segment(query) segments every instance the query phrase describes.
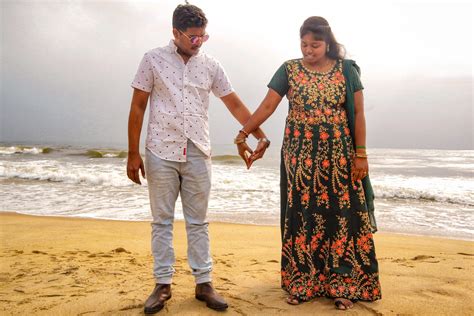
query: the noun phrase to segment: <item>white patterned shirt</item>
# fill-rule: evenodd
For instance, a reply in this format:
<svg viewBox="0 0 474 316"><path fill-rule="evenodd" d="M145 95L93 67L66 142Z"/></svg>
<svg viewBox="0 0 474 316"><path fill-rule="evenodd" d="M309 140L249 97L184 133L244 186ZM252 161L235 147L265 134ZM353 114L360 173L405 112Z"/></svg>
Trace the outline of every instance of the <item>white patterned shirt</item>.
<svg viewBox="0 0 474 316"><path fill-rule="evenodd" d="M210 56L200 52L190 58L186 64L177 52L177 48L172 39L168 46L153 49L145 53L131 86L150 93L150 113L147 131L146 148L161 159L181 162L186 161L186 147L188 138L207 156L211 156L208 115L209 95L211 91L218 98L228 95L234 91L224 70L217 60Z"/></svg>

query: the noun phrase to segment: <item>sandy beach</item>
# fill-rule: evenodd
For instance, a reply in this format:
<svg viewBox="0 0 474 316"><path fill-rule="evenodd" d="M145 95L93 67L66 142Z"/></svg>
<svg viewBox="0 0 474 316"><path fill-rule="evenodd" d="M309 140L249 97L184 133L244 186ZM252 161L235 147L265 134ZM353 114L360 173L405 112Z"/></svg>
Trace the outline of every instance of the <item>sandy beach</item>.
<svg viewBox="0 0 474 316"><path fill-rule="evenodd" d="M0 213L1 250L0 293L0 314L5 315L29 314L42 315L142 315L143 303L154 286L151 273L152 261L149 247L150 223L67 218L29 216L10 213ZM354 309L346 312L335 310L331 300L320 298L298 306L290 306L284 302L285 294L279 287L280 234L278 227L210 223L211 247L214 263L214 285L231 305L225 315L263 315L280 314L303 315L331 315L335 314L360 315L474 315L473 284L474 243L469 241L380 233L375 234L376 249L381 271L382 300L372 303L357 303ZM186 236L183 222L175 222L176 273L172 288L173 297L160 314L186 315L218 315L194 298L194 283L186 259Z"/></svg>

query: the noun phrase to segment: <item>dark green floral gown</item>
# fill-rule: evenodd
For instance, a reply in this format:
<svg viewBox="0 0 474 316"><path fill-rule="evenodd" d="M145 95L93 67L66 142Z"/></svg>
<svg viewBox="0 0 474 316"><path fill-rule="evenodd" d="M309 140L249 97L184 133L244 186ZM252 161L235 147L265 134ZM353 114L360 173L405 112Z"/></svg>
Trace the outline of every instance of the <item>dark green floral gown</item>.
<svg viewBox="0 0 474 316"><path fill-rule="evenodd" d="M282 255L281 268L282 288L305 302L317 296L340 297L356 300L374 301L381 298L378 268L369 218L362 185L360 181L354 181L351 176L354 150L344 105L346 94L346 81L342 69L342 60L338 60L333 68L324 74L306 69L300 59L286 61L276 73L268 86L282 96L286 95L289 101L289 112L287 117L282 150L283 179L286 183L286 192L282 192L284 212L282 212ZM354 68L351 72L355 86L354 91L364 89Z"/></svg>

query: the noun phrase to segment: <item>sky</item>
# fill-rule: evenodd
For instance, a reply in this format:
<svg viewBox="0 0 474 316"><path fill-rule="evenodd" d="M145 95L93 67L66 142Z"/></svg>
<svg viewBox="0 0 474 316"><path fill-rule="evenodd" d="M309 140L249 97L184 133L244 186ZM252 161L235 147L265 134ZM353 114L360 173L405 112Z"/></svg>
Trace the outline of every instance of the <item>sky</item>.
<svg viewBox="0 0 474 316"><path fill-rule="evenodd" d="M473 5L468 1L326 1L225 1L198 0L189 2L202 8L210 21L207 30L211 38L203 46L202 50L218 59L224 67L237 93L253 112L268 90L266 86L276 69L286 60L301 57L299 46L299 28L306 18L313 15L323 16L328 20L338 41L346 47L348 58L355 59L361 68L364 89L368 147L393 148L474 149L473 112ZM127 148L127 125L132 89L130 85L143 54L153 48L167 45L172 36L171 18L174 8L184 1L1 1L1 75L0 142L21 143L104 146ZM211 97L210 113L211 139L213 144L230 144L240 127L219 99ZM262 127L275 144L281 143L288 102L284 98L276 112Z"/></svg>

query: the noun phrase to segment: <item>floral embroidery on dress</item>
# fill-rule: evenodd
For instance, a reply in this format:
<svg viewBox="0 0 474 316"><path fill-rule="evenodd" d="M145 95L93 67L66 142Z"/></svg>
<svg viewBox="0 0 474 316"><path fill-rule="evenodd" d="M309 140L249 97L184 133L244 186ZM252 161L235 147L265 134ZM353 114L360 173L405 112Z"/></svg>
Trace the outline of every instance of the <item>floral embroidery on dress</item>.
<svg viewBox="0 0 474 316"><path fill-rule="evenodd" d="M340 297L371 301L381 298L378 268L363 189L360 181L354 181L351 176L354 151L344 105L346 93L346 83L342 70L342 60L338 60L333 68L325 73L318 73L305 68L300 59L285 62L289 87L287 95L289 100L290 108L286 123L282 149L284 165L287 177L287 209L284 224L282 252L282 286L286 291L302 300L309 300L317 296Z"/></svg>

